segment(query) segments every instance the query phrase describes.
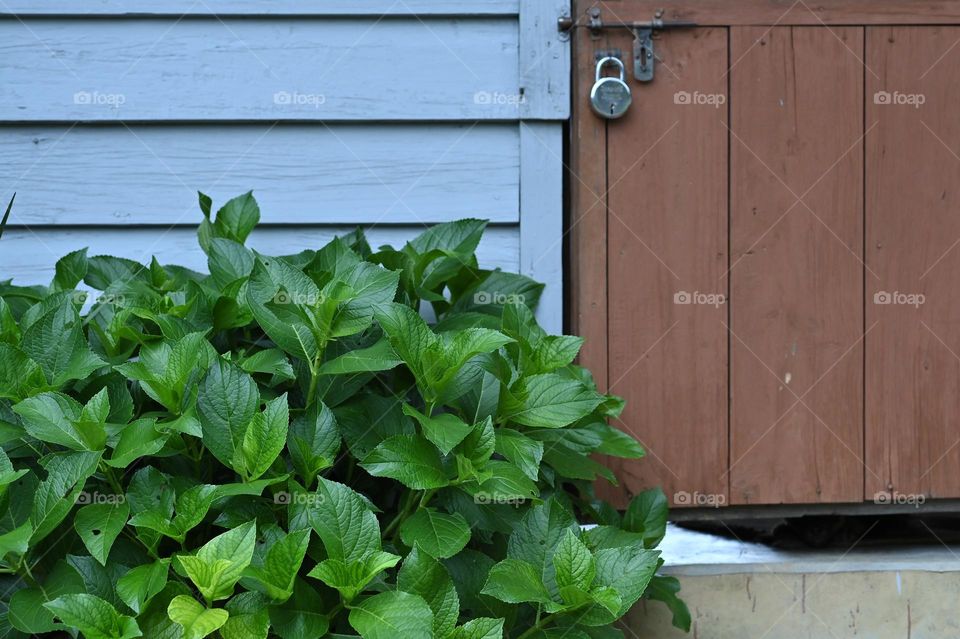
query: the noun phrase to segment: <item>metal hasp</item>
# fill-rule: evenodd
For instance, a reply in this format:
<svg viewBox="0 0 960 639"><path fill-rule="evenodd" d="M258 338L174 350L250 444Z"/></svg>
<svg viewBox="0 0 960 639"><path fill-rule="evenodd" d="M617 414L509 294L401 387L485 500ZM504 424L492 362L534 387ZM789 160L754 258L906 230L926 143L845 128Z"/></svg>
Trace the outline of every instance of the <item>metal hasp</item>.
<svg viewBox="0 0 960 639"><path fill-rule="evenodd" d="M655 18L648 22L604 22L599 7L591 7L588 13L587 24L581 24L567 16L562 16L558 21L558 29L565 32L582 27L588 28L594 36L598 36L601 31L607 29L628 29L634 34L633 47L633 55L634 61L633 72L635 80L642 82L649 82L653 80L656 55L653 42L654 33L664 30L697 27L696 23L685 21L665 21L661 19L663 11L657 11Z"/></svg>
<svg viewBox="0 0 960 639"><path fill-rule="evenodd" d="M633 29L634 38L633 41L633 52L634 64L633 71L635 80L642 82L649 82L653 80L654 74L655 55L652 35L653 31L652 27L638 27Z"/></svg>

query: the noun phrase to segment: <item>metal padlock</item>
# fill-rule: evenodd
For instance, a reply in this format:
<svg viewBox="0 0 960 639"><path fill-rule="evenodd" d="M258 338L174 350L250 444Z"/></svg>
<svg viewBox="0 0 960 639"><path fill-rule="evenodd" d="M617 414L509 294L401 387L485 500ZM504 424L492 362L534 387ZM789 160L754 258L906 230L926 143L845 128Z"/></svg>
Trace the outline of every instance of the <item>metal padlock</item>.
<svg viewBox="0 0 960 639"><path fill-rule="evenodd" d="M623 116L632 102L631 90L625 80L625 70L623 62L617 58L608 56L597 61L595 76L595 83L591 89L590 96L591 107L596 114L607 119L615 119ZM619 68L619 77L609 76L601 77L602 69L608 65L613 65Z"/></svg>

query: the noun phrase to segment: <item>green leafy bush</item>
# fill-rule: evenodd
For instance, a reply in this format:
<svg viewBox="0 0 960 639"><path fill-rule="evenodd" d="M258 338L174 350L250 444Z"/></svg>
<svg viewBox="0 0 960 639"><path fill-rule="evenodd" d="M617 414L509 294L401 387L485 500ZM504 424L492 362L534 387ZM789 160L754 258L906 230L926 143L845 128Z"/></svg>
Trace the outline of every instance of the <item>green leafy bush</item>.
<svg viewBox="0 0 960 639"><path fill-rule="evenodd" d="M474 252L486 224L472 219L433 227L401 248L372 251L359 230L318 249L279 258L263 255L243 246L260 215L250 193L231 200L212 216L210 198L200 195L204 218L198 234L211 274L77 251L59 260L51 286L0 285L0 463L3 636L71 632L92 639L137 637L309 638L358 634L367 639L538 637L623 637L612 625L643 595L669 604L681 628L690 623L675 580L656 574L668 507L661 491L642 493L622 516L592 493L595 478L615 479L591 453L636 458L644 453L635 440L606 423L622 409L621 399L598 393L587 370L572 364L582 342L578 337L546 335L532 314L542 286L523 276L479 268ZM431 327L418 312L423 302L437 320ZM101 291L92 300L77 287Z"/></svg>

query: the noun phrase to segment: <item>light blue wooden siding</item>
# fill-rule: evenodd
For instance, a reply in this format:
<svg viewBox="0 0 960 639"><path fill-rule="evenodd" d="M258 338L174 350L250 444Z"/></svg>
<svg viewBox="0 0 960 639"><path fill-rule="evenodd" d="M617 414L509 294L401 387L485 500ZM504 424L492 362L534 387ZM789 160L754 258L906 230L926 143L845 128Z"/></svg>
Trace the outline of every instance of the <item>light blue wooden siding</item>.
<svg viewBox="0 0 960 639"><path fill-rule="evenodd" d="M49 280L54 259L78 247L145 260L152 254L203 269L203 256L195 246L196 190L211 193L216 203L252 187L263 209L263 224L251 241L264 251L283 253L319 246L335 233L357 225L366 227L373 243L399 243L430 224L465 217L489 218L492 227L479 250L484 264L523 272L549 284L540 315L552 331L561 329L562 123L569 114L569 46L556 29L556 17L569 11L568 0L330 0L227 0L214 4L176 0L7 0L0 13L0 198L18 192L10 228L0 244L0 278L26 283Z"/></svg>

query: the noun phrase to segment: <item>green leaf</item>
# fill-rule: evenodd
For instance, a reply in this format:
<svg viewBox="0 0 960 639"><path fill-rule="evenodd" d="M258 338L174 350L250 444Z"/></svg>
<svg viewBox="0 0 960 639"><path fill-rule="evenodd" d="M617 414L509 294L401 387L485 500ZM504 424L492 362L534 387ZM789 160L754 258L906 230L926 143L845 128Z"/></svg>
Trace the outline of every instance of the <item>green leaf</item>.
<svg viewBox="0 0 960 639"><path fill-rule="evenodd" d="M30 544L34 546L53 531L68 515L82 490L85 480L95 471L100 455L92 452L71 452L69 453L56 453L48 457L46 461L47 478L40 482L34 495L32 512L30 518L33 529Z"/></svg>
<svg viewBox="0 0 960 639"><path fill-rule="evenodd" d="M227 598L232 595L234 586L252 560L256 536L255 522L251 522L215 537L204 545L195 555L180 556L179 560L187 575L209 602Z"/></svg>
<svg viewBox="0 0 960 639"><path fill-rule="evenodd" d="M108 555L113 544L126 524L130 511L129 506L124 502L116 504L94 504L85 506L77 511L74 521L74 527L89 552L101 565L106 566Z"/></svg>
<svg viewBox="0 0 960 639"><path fill-rule="evenodd" d="M29 521L10 531L0 535L0 561L4 560L10 553L14 553L19 556L27 552L29 545L29 540L33 532L31 523Z"/></svg>
<svg viewBox="0 0 960 639"><path fill-rule="evenodd" d="M445 567L432 557L422 552L416 545L405 560L397 576L397 586L399 590L422 597L427 603L433 613L433 627L436 637L446 637L452 633L460 614L460 601L452 579Z"/></svg>
<svg viewBox="0 0 960 639"><path fill-rule="evenodd" d="M121 430L119 439L114 447L112 455L105 463L111 467L120 468L125 468L138 459L154 455L166 445L169 436L158 431L155 426L155 421L151 419L139 419L127 425Z"/></svg>
<svg viewBox="0 0 960 639"><path fill-rule="evenodd" d="M601 443L596 447L595 451L602 454L631 459L638 459L644 457L646 453L640 443L630 435L602 421L591 423L587 428L601 439Z"/></svg>
<svg viewBox="0 0 960 639"><path fill-rule="evenodd" d="M4 343L0 343L0 399L6 399L17 401L27 398L48 387L48 382L40 366L19 349Z"/></svg>
<svg viewBox="0 0 960 639"><path fill-rule="evenodd" d="M266 472L283 449L287 438L289 418L289 411L286 393L280 397L267 403L263 412L257 412L244 433L240 450L241 456L234 462L234 468L242 469L247 480L256 479Z"/></svg>
<svg viewBox="0 0 960 639"><path fill-rule="evenodd" d="M482 593L508 603L539 603L546 604L552 601L549 593L542 581L542 577L533 565L521 560L508 558L498 563L491 569Z"/></svg>
<svg viewBox="0 0 960 639"><path fill-rule="evenodd" d="M260 219L259 207L251 190L228 201L217 212L214 224L217 236L233 240L239 243L243 244Z"/></svg>
<svg viewBox="0 0 960 639"><path fill-rule="evenodd" d="M383 571L396 565L402 558L393 554L377 550L369 552L360 559L348 562L338 559L327 559L321 562L309 572L308 576L321 580L328 586L339 591L345 601L349 603L359 594Z"/></svg>
<svg viewBox="0 0 960 639"><path fill-rule="evenodd" d="M9 219L12 208L16 195L16 193L14 193L6 208L2 219L0 219L0 237L2 237L5 228Z"/></svg>
<svg viewBox="0 0 960 639"><path fill-rule="evenodd" d="M85 594L66 594L43 605L65 624L80 631L88 639L129 639L143 635L134 618L119 614L109 603L93 595Z"/></svg>
<svg viewBox="0 0 960 639"><path fill-rule="evenodd" d="M491 503L496 504L510 503L514 504L537 498L539 494L538 486L516 466L506 461L493 460L486 463L484 470L489 476L476 488L468 487L478 503Z"/></svg>
<svg viewBox="0 0 960 639"><path fill-rule="evenodd" d="M433 614L428 605L421 597L400 591L388 591L373 596L362 601L351 609L349 616L350 625L365 639L396 639L400 637L407 639L433 639Z"/></svg>
<svg viewBox="0 0 960 639"><path fill-rule="evenodd" d="M403 413L416 419L423 431L424 436L431 442L445 455L449 454L453 448L459 444L474 428L452 413L444 413L430 417L424 415L408 404L403 404Z"/></svg>
<svg viewBox="0 0 960 639"><path fill-rule="evenodd" d="M64 292L46 299L47 304L41 311L41 315L24 328L21 344L21 348L26 355L39 364L50 384L55 387L60 387L69 381L84 378L105 363L90 350L82 331L82 323L76 308L71 302L69 293Z"/></svg>
<svg viewBox="0 0 960 639"><path fill-rule="evenodd" d="M521 380L511 392L502 397L500 410L503 418L522 425L543 428L562 428L588 415L603 401L603 397L577 380L570 379L554 373L529 376Z"/></svg>
<svg viewBox="0 0 960 639"><path fill-rule="evenodd" d="M569 527L556 549L553 556L556 583L561 589L567 586L574 586L584 590L589 590L596 574L595 559L590 551Z"/></svg>
<svg viewBox="0 0 960 639"><path fill-rule="evenodd" d="M615 614L617 618L627 612L643 594L658 565L660 551L621 547L623 548L598 550L595 554L596 566L595 586L607 586L616 590L622 601L621 609Z"/></svg>
<svg viewBox="0 0 960 639"><path fill-rule="evenodd" d="M293 466L308 487L312 485L318 473L334 463L341 446L341 439L334 413L323 402L316 402L292 421L287 437L287 446Z"/></svg>
<svg viewBox="0 0 960 639"><path fill-rule="evenodd" d="M169 618L183 628L183 639L201 639L211 634L222 627L227 622L229 615L227 611L222 609L206 608L190 596L184 595L178 595L172 599L167 609Z"/></svg>
<svg viewBox="0 0 960 639"><path fill-rule="evenodd" d="M318 639L326 635L329 625L329 619L320 611L326 609L326 604L315 591L303 580L298 578L295 582L293 596L284 603L278 606L270 606L268 610L272 631L283 639Z"/></svg>
<svg viewBox="0 0 960 639"><path fill-rule="evenodd" d="M503 631L504 619L482 618L477 618L467 622L462 626L456 628L449 639L503 639Z"/></svg>
<svg viewBox="0 0 960 639"><path fill-rule="evenodd" d="M239 366L248 373L261 373L273 375L279 380L290 380L295 379L295 373L285 353L279 349L273 348L259 351L238 361Z"/></svg>
<svg viewBox="0 0 960 639"><path fill-rule="evenodd" d="M465 518L458 513L450 514L443 513L431 508L421 508L404 521L400 528L400 535L403 543L412 548L418 545L424 551L435 558L442 559L451 557L464 548L469 541L471 536L470 527Z"/></svg>
<svg viewBox="0 0 960 639"><path fill-rule="evenodd" d="M146 603L163 590L167 583L170 559L163 559L154 562L135 567L119 578L116 585L116 591L121 600L135 612L139 614L143 609Z"/></svg>
<svg viewBox="0 0 960 639"><path fill-rule="evenodd" d="M677 578L672 576L654 575L651 579L643 595L652 600L660 601L667 605L672 614L672 625L688 633L691 626L691 615L685 603L677 596L681 587Z"/></svg>
<svg viewBox="0 0 960 639"><path fill-rule="evenodd" d="M259 401L259 392L253 378L231 363L221 359L215 362L200 385L197 405L199 412L204 444L219 461L228 467L232 467L242 446L247 429L257 412Z"/></svg>
<svg viewBox="0 0 960 639"><path fill-rule="evenodd" d="M348 487L321 477L316 494L317 499L312 501L308 516L311 525L321 539L329 557L349 562L360 560L370 551L379 551L381 547L379 523L370 508L367 501Z"/></svg>
<svg viewBox="0 0 960 639"><path fill-rule="evenodd" d="M540 464L543 457L544 447L542 442L534 440L517 431L506 428L501 428L496 431L495 440L495 451L519 468L528 477L535 482L538 478Z"/></svg>
<svg viewBox="0 0 960 639"><path fill-rule="evenodd" d="M443 487L450 483L445 474L437 449L428 441L420 435L396 435L383 441L359 464L373 476L392 478L415 490L423 490Z"/></svg>
<svg viewBox="0 0 960 639"><path fill-rule="evenodd" d="M228 601L225 606L229 614L229 618L220 630L220 634L223 639L267 639L269 631L270 621L267 604L262 595L251 592L245 592L237 595Z"/></svg>
<svg viewBox="0 0 960 639"><path fill-rule="evenodd" d="M262 566L249 567L245 574L256 581L255 587L275 602L281 603L289 599L293 592L294 582L306 554L309 541L310 529L301 529L290 533L275 541L268 550Z"/></svg>
<svg viewBox="0 0 960 639"><path fill-rule="evenodd" d="M84 407L70 397L59 393L47 392L26 399L14 406L13 410L21 416L25 430L33 437L42 441L59 445L76 450L99 451L106 446L106 434L103 421L83 420Z"/></svg>
<svg viewBox="0 0 960 639"><path fill-rule="evenodd" d="M349 351L338 357L324 363L319 369L319 373L324 375L345 374L351 374L365 372L375 372L393 369L402 362L387 339L382 338L370 347Z"/></svg>
<svg viewBox="0 0 960 639"><path fill-rule="evenodd" d="M21 632L32 635L69 629L65 625L56 621L54 614L43 605L63 595L81 593L85 591L85 585L78 572L64 561L59 561L53 567L42 589L38 587L19 589L10 596L7 617L12 627Z"/></svg>
<svg viewBox="0 0 960 639"><path fill-rule="evenodd" d="M55 269L55 275L53 283L55 288L60 291L66 291L74 289L85 278L87 271L87 249L86 248L72 252L59 259L56 264Z"/></svg>
<svg viewBox="0 0 960 639"><path fill-rule="evenodd" d="M632 499L625 512L622 523L623 528L629 531L643 534L645 548L652 548L658 545L665 535L668 515L669 504L666 496L660 488L652 488L637 495Z"/></svg>
<svg viewBox="0 0 960 639"><path fill-rule="evenodd" d="M239 242L235 240L223 238L215 238L210 241L208 256L208 268L212 278L222 290L235 281L248 277L252 271L255 262L253 253Z"/></svg>

